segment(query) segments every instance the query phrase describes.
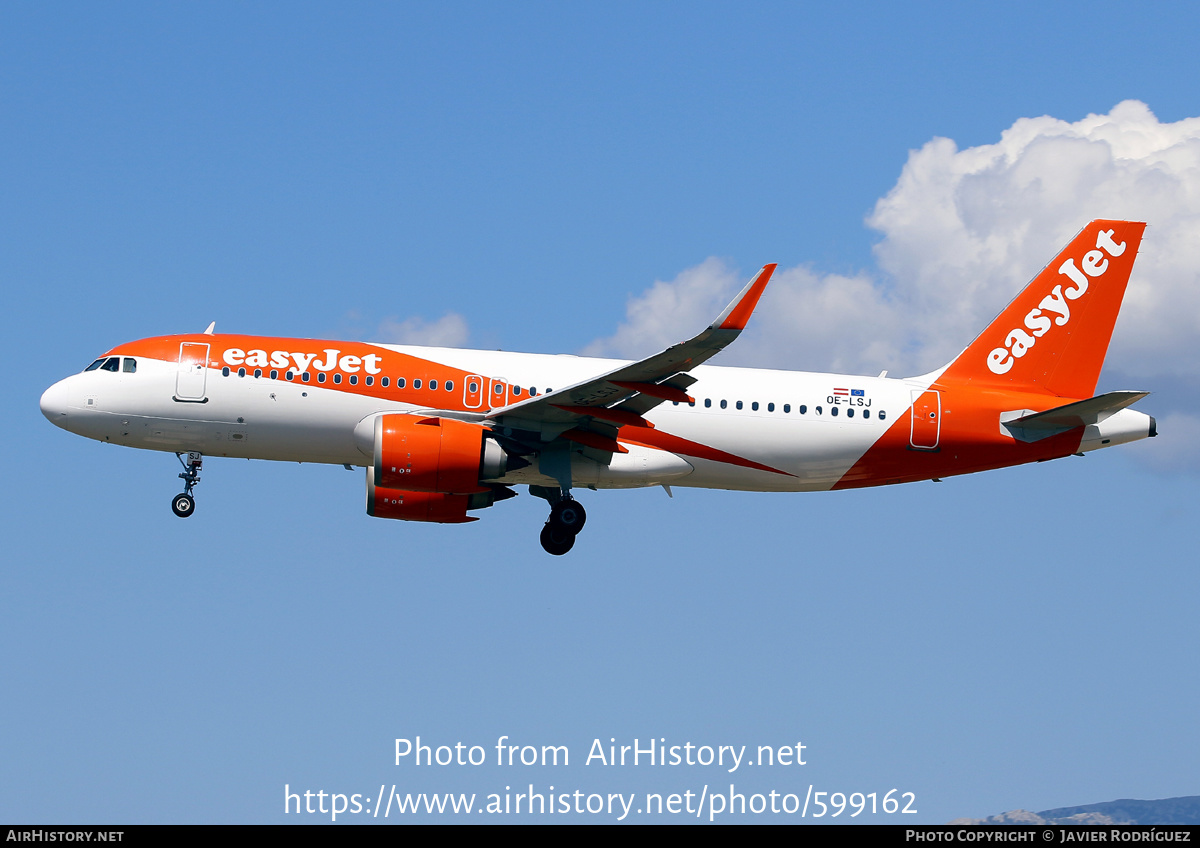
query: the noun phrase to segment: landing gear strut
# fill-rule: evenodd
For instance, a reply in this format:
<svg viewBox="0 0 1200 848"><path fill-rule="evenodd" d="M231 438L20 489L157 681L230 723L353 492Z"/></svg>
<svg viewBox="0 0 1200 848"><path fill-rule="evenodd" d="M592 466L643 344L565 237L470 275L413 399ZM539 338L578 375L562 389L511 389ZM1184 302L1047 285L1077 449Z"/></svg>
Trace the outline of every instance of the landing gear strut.
<svg viewBox="0 0 1200 848"><path fill-rule="evenodd" d="M172 501L172 510L177 517L186 518L192 515L195 509L195 500L191 493L200 480L199 472L202 468L202 455L198 452L188 452L186 462L180 452L175 454L183 466L184 471L178 475L185 482L185 491L175 496Z"/></svg>
<svg viewBox="0 0 1200 848"><path fill-rule="evenodd" d="M552 501L550 514L540 534L540 541L544 550L553 555L560 556L570 551L575 542L575 538L586 522L586 513L582 505L567 495L560 495L557 500Z"/></svg>

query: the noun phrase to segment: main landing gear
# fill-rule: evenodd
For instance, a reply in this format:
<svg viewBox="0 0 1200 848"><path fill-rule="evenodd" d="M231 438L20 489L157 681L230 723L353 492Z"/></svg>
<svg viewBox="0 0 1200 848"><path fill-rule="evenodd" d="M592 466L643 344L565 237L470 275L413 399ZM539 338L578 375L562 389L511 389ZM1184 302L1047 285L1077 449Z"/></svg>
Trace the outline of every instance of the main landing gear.
<svg viewBox="0 0 1200 848"><path fill-rule="evenodd" d="M185 470L178 476L185 481L185 491L173 498L171 507L175 515L181 518L186 518L192 515L195 509L195 500L191 493L200 480L199 472L202 468L202 455L198 452L188 452L186 462L181 453L175 453Z"/></svg>
<svg viewBox="0 0 1200 848"><path fill-rule="evenodd" d="M568 495L560 495L557 500L552 501L550 514L540 534L540 541L544 550L553 555L560 556L570 551L574 544L576 535L581 531L586 521L586 513L582 505Z"/></svg>

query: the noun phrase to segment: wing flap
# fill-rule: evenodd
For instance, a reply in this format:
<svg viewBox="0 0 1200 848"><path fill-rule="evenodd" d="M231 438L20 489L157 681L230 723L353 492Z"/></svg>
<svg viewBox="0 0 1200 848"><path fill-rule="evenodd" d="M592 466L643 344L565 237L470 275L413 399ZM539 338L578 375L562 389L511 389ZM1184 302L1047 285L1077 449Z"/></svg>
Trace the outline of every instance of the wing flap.
<svg viewBox="0 0 1200 848"><path fill-rule="evenodd" d="M577 415L594 417L604 421L611 422L622 426L626 425L653 429L654 425L638 414L617 408L573 406L575 407L557 406L558 409Z"/></svg>

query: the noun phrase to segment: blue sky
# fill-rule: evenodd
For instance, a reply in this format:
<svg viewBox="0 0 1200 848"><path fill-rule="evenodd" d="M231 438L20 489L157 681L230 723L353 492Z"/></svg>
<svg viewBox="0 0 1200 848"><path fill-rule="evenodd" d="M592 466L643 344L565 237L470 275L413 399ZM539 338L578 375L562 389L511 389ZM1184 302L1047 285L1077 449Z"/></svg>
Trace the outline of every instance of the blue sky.
<svg viewBox="0 0 1200 848"><path fill-rule="evenodd" d="M1021 119L1048 115L1071 126L1137 99L1166 127L1199 115L1192 43L1198 12L1180 3L1133 13L1126 4L928 5L646 4L194 5L7 4L0 13L0 263L12 431L3 446L5 567L1 572L0 819L54 822L283 822L283 787L365 794L394 783L404 791L502 792L505 786L592 792L680 792L737 783L739 791L915 792L920 823L1107 800L1196 794L1197 711L1194 533L1197 329L1186 321L1156 336L1160 316L1191 312L1192 256L1199 210L1191 199L1155 220L1151 201L1124 209L1081 202L1032 247L962 308L969 315L994 313L1069 234L1095 216L1142 215L1172 240L1147 238L1129 297L1101 388L1154 388L1139 408L1180 426L1148 444L935 484L823 495L764 495L680 490L588 493L589 525L569 557L551 560L537 546L544 505L527 495L498 505L469 527L420 526L368 518L359 475L336 468L214 460L206 464L196 517L180 523L167 508L178 487L174 457L90 443L49 426L36 409L40 391L121 340L198 330L372 339L453 318L467 346L575 353L639 324L645 293L717 258L709 298L771 260L792 271L796 292L864 280L885 322L896 302L918 304L936 253L899 262L886 248L913 244L875 210L900 184L911 154L941 136L964 152L994 144ZM807 766L790 770L583 766L593 738L719 745L806 745ZM418 736L437 743L569 745L572 766L554 769L394 767L393 739ZM780 348L780 316L820 321L779 294L737 364L756 365L771 347L798 370L834 367L823 342ZM923 335L894 334L901 362L965 344L982 325L939 324ZM855 351L875 332L851 312L835 316ZM1194 199L1195 173L1152 166ZM866 354L836 361L885 368Z"/></svg>

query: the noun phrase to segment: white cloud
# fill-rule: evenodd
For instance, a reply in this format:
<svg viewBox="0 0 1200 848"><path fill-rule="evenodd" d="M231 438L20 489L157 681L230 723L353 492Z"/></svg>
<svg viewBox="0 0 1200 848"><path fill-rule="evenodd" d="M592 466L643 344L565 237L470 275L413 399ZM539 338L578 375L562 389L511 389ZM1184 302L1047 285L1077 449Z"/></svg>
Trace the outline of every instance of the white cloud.
<svg viewBox="0 0 1200 848"><path fill-rule="evenodd" d="M720 259L710 258L699 265L682 272L671 282L657 281L643 294L631 299L627 305L626 320L611 337L594 341L580 352L585 356L620 356L634 358L650 355L675 343L709 324L737 290L739 280L736 272Z"/></svg>
<svg viewBox="0 0 1200 848"><path fill-rule="evenodd" d="M1164 125L1139 101L1124 101L1106 115L1090 115L1074 124L1048 117L1020 119L996 143L959 151L949 139L935 139L911 154L895 187L877 205L867 224L885 235L875 250L881 274L895 281L898 302L907 310L913 326L920 315L925 326L917 326L916 370L932 368L954 355L1089 220L1101 217L1149 222L1109 355L1131 373L1196 373L1200 363L1194 356L1177 356L1179 349L1195 350L1200 336L1200 286L1196 285L1200 256L1200 117Z"/></svg>
<svg viewBox="0 0 1200 848"><path fill-rule="evenodd" d="M420 317L413 317L403 320L388 318L381 322L374 337L385 343L450 347L464 347L469 339L469 330L466 320L457 313L449 312L436 321L428 322Z"/></svg>
<svg viewBox="0 0 1200 848"><path fill-rule="evenodd" d="M805 363L820 361L822 369L853 369L862 360L862 344L870 348L868 355L882 361L895 361L897 356L890 328L896 317L869 276L819 275L805 267L777 270L752 321L752 327L722 356L721 363L788 368L809 368ZM748 280L723 261L712 257L698 266L682 271L673 281L659 281L627 304L626 319L613 336L594 341L581 352L586 355L638 358L661 350L706 327ZM847 333L847 328L870 324L876 331L875 339L864 342L857 331Z"/></svg>
<svg viewBox="0 0 1200 848"><path fill-rule="evenodd" d="M1108 113L1070 123L1047 116L1017 120L995 143L961 150L950 139L936 138L911 153L894 188L878 202L866 223L884 236L875 248L877 267L851 277L824 274L803 266L778 271L744 337L721 358L729 364L872 373L882 369L911 374L932 370L955 356L1083 225L1097 217L1149 222L1108 360L1131 375L1200 376L1200 169L1200 118L1161 124L1144 103L1125 100ZM584 352L629 357L644 355L683 338L711 320L745 280L725 263L711 258L668 282L660 281L628 303L626 320L613 336L593 342Z"/></svg>

